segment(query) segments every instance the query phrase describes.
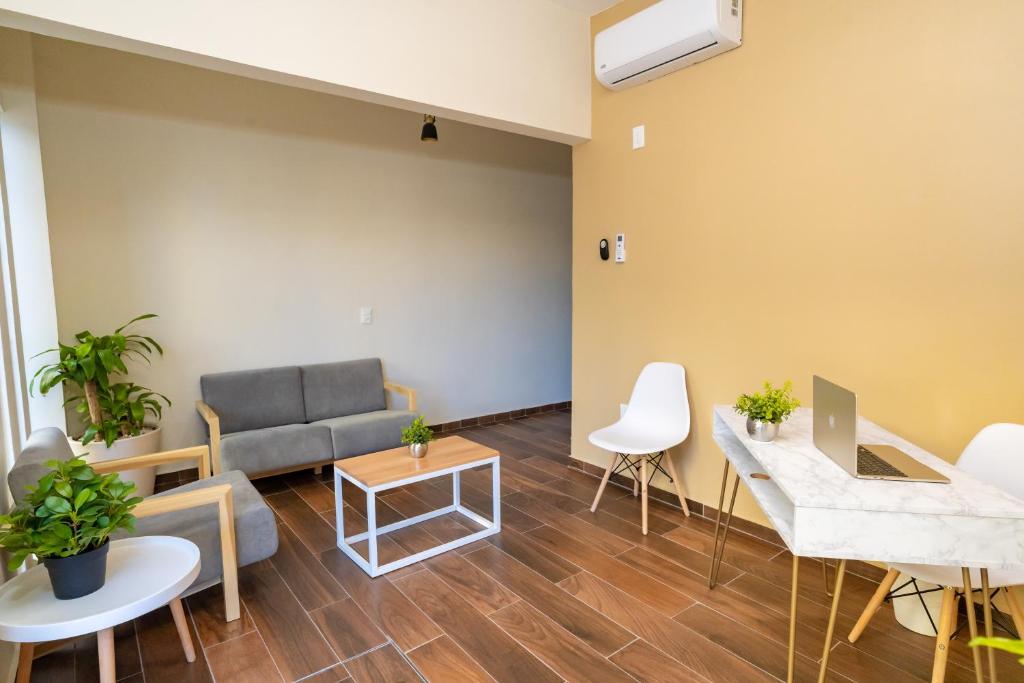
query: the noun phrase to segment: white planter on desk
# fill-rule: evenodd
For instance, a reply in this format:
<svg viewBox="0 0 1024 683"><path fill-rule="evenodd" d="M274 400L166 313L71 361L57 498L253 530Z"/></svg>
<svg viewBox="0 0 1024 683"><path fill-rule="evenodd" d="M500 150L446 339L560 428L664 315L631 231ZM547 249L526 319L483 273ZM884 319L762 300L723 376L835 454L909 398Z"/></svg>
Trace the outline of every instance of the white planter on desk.
<svg viewBox="0 0 1024 683"><path fill-rule="evenodd" d="M162 431L159 427L153 428L146 427L140 435L133 437L119 438L108 448L102 439L97 439L84 446L79 440L70 439L72 447L76 455L82 456L90 463L100 462L160 452ZM119 472L121 480L135 482L137 495L145 497L153 494L155 481L155 466Z"/></svg>

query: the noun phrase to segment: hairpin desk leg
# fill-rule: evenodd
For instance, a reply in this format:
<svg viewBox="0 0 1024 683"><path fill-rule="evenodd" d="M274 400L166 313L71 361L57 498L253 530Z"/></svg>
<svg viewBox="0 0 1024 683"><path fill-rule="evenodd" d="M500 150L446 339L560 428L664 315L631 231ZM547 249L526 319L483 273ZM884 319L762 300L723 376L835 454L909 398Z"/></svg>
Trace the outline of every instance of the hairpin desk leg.
<svg viewBox="0 0 1024 683"><path fill-rule="evenodd" d="M824 683L827 674L832 641L834 633L836 620L846 566L846 560L842 559L838 563L832 602L829 619L826 632L824 648L819 672L818 683Z"/></svg>
<svg viewBox="0 0 1024 683"><path fill-rule="evenodd" d="M973 599L973 591L971 583L970 571L966 567L962 569L962 578L964 586L964 597L966 601L966 608L970 637L972 639L978 636L978 631ZM983 672L981 656L981 652L979 647L973 647L971 648L975 671L975 675L977 683L983 683Z"/></svg>
<svg viewBox="0 0 1024 683"><path fill-rule="evenodd" d="M798 589L799 557L795 555L792 558L792 570L790 616L788 647L787 672L787 683L793 683L795 674L795 651L797 615Z"/></svg>
<svg viewBox="0 0 1024 683"><path fill-rule="evenodd" d="M740 481L740 475L736 474L732 488L732 492L724 526L720 545L716 542L715 548L716 552L712 559L712 569L709 581L709 588L713 588L717 583L720 566L723 559L728 535L733 517L733 511Z"/></svg>
<svg viewBox="0 0 1024 683"><path fill-rule="evenodd" d="M721 526L725 492L727 484L730 465L730 461L726 457L722 477L721 486L716 518L714 542L711 562L709 566L708 583L709 588L714 588L714 583L715 565L718 552L719 538Z"/></svg>
<svg viewBox="0 0 1024 683"><path fill-rule="evenodd" d="M980 570L983 596L983 611L985 622L985 635L988 639L993 637L993 632L992 611L988 571L985 567ZM986 648L988 656L988 661L991 683L997 683L997 678L995 651L993 648Z"/></svg>

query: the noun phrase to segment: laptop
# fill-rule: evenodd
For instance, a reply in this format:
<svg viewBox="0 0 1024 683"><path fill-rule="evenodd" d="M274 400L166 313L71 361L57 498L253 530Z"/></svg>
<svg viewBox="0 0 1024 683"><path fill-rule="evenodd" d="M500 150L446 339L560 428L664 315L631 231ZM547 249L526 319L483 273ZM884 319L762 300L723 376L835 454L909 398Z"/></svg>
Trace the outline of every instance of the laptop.
<svg viewBox="0 0 1024 683"><path fill-rule="evenodd" d="M813 440L816 447L843 469L857 478L882 480L948 483L949 479L895 447L881 444L866 445L857 443L856 426L858 412L856 394L817 375L813 376Z"/></svg>

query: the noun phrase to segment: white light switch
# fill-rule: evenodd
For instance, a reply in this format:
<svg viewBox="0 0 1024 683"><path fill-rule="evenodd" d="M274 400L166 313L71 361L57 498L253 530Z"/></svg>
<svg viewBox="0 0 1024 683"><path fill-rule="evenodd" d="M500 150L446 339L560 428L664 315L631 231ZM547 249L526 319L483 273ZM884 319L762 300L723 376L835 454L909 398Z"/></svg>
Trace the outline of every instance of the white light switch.
<svg viewBox="0 0 1024 683"><path fill-rule="evenodd" d="M373 323L373 308L364 306L360 308L360 323L364 325L368 325Z"/></svg>
<svg viewBox="0 0 1024 683"><path fill-rule="evenodd" d="M622 263L626 261L625 240L624 233L620 233L616 235L615 248L615 263Z"/></svg>
<svg viewBox="0 0 1024 683"><path fill-rule="evenodd" d="M634 126L632 130L632 147L634 150L642 148L645 146L645 125Z"/></svg>

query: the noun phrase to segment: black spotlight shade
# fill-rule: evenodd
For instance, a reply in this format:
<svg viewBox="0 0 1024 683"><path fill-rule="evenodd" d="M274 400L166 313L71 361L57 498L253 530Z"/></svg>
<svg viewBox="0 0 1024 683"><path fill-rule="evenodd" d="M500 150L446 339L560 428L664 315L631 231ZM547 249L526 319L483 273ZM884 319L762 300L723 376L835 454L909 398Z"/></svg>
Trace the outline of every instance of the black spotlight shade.
<svg viewBox="0 0 1024 683"><path fill-rule="evenodd" d="M438 135L435 123L436 120L434 116L430 115L424 115L424 122L421 134L421 141L426 142L438 142Z"/></svg>

